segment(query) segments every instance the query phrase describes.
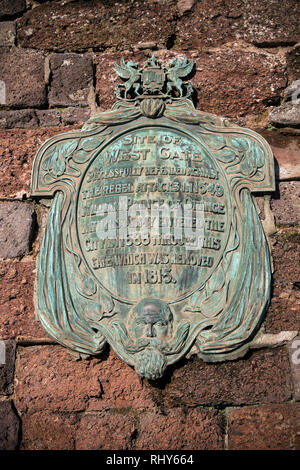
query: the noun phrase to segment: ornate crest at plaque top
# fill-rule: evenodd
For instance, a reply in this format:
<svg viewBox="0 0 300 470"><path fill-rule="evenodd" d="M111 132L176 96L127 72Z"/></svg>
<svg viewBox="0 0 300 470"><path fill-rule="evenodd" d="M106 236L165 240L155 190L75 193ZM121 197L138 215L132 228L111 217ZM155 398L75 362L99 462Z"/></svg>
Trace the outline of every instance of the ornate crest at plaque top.
<svg viewBox="0 0 300 470"><path fill-rule="evenodd" d="M192 351L203 360L212 362L235 358L246 352L260 326L270 298L271 271L268 244L250 193L274 190L273 156L267 142L255 132L232 125L217 116L195 110L190 97L193 89L191 83L186 80L193 68L193 61L174 59L165 67L153 55L142 68L132 61L115 64L116 73L124 80L115 89L117 100L110 111L96 114L87 121L80 131L64 133L46 141L37 153L33 166L31 190L33 196L53 198L39 256L36 302L39 319L49 335L61 344L84 355L99 355L108 343L121 358L143 376L152 379L162 377L166 367Z"/></svg>

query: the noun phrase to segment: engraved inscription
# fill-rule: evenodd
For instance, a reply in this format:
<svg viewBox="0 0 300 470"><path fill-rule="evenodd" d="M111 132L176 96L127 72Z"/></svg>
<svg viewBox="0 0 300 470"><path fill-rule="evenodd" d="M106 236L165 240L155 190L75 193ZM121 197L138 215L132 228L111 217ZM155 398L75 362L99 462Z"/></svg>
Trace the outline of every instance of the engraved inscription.
<svg viewBox="0 0 300 470"><path fill-rule="evenodd" d="M180 299L189 293L209 276L220 259L227 240L230 214L230 203L227 194L227 184L221 170L212 159L207 149L194 139L183 133L162 127L149 127L128 132L116 139L101 151L87 169L84 175L78 192L77 211L77 220L79 243L86 263L98 281L115 297L135 301L144 296L172 300ZM196 232L199 224L202 229L201 236Z"/></svg>
<svg viewBox="0 0 300 470"><path fill-rule="evenodd" d="M169 365L173 364L192 350L203 360L215 362L239 357L249 349L269 303L271 288L271 269L268 245L251 193L275 190L275 175L271 149L263 138L251 130L238 127L217 116L196 110L190 98L193 88L187 78L192 72L194 64L186 58L173 58L166 67L153 54L143 66L123 58L115 66L116 74L124 81L114 87L117 99L111 110L93 115L80 130L62 134L49 140L40 148L34 161L31 185L32 196L54 198L40 250L36 288L37 314L44 328L53 339L85 356L102 353L107 341L118 356L144 377L154 380L162 376Z"/></svg>

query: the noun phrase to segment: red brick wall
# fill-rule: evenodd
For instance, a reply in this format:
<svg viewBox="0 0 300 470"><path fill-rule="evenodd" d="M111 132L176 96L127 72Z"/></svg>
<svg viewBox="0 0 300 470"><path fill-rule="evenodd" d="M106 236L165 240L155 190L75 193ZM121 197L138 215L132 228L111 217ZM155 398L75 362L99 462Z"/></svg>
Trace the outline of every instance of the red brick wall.
<svg viewBox="0 0 300 470"><path fill-rule="evenodd" d="M300 106L292 93L300 86L291 84L300 77L300 12L297 0L205 0L97 1L0 0L0 339L6 342L6 364L0 366L0 449L299 449L300 381L299 367L292 358L295 351L292 344L252 351L240 360L209 365L194 357L180 362L168 370L166 376L155 385L140 378L109 349L100 359L80 360L50 340L35 318L33 300L36 265L43 223L48 209L29 198L30 173L35 152L45 139L60 132L80 127L90 114L111 107L116 77L111 66L123 56L141 62L153 52L163 61L184 53L196 62L197 70L193 80L197 93L197 108L227 117L262 134L271 144L276 158L277 190L271 199L258 199L273 248L274 278L271 304L262 327L266 334L300 330Z"/></svg>

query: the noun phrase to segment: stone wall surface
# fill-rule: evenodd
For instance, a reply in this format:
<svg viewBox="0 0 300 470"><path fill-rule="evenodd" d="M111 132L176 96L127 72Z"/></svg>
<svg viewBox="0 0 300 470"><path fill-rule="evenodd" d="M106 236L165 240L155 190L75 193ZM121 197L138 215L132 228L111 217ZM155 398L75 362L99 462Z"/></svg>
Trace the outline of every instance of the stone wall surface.
<svg viewBox="0 0 300 470"><path fill-rule="evenodd" d="M0 449L54 450L91 449L238 449L274 449L291 450L300 448L300 336L287 344L274 340L273 347L251 350L244 358L210 365L193 356L169 368L164 378L154 382L143 380L108 348L101 357L80 360L49 338L35 317L33 300L37 258L49 203L31 199L29 192L33 156L45 140L59 133L78 129L89 116L111 107L115 99L113 91L118 81L112 66L123 57L142 63L154 52L164 64L175 57L194 59L197 66L192 80L196 90L195 104L198 109L217 114L260 133L270 144L275 156L277 189L271 197L256 195L272 250L274 271L271 301L261 330L274 339L284 332L300 332L300 104L300 10L298 0L172 0L130 1L0 0L0 346L5 349L5 364L0 364Z"/></svg>

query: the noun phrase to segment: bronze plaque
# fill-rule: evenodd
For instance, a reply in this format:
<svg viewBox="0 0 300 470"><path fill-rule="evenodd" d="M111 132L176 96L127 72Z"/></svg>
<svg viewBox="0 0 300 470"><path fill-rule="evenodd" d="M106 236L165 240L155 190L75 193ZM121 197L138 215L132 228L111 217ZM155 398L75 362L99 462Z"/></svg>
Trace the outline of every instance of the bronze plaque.
<svg viewBox="0 0 300 470"><path fill-rule="evenodd" d="M261 322L269 300L271 275L268 245L250 193L274 190L274 170L271 150L263 138L251 130L236 127L216 116L195 110L190 99L193 85L183 80L192 70L193 62L174 60L165 68L152 56L143 69L131 61L116 64L116 71L125 83L116 87L117 100L111 111L97 114L87 121L81 131L62 134L46 141L36 156L32 176L32 195L37 196L53 196L53 202L39 257L37 292L37 306L39 318L47 332L60 343L83 354L100 354L107 341L122 359L134 367L140 375L153 379L161 377L166 367L188 353L192 347L204 361L231 359L246 351Z"/></svg>

